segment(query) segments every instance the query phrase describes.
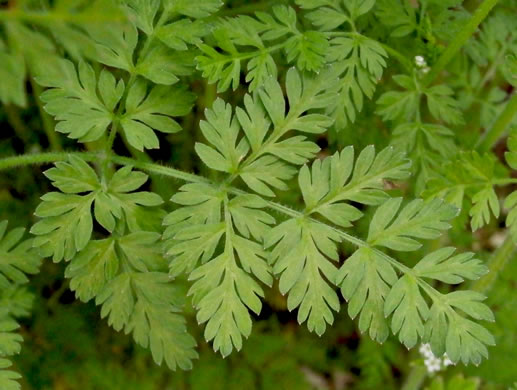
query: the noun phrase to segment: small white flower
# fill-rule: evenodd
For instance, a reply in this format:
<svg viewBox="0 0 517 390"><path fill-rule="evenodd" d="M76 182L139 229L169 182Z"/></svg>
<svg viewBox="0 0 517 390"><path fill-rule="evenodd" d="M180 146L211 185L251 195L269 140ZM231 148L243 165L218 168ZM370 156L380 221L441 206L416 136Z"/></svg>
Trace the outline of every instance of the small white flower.
<svg viewBox="0 0 517 390"><path fill-rule="evenodd" d="M416 55L418 56L415 56L415 63L417 66L422 68L427 66L427 63L424 57L420 55Z"/></svg>
<svg viewBox="0 0 517 390"><path fill-rule="evenodd" d="M446 367L451 365L455 365L454 364L447 356L447 354L444 354L443 361L444 366L446 366Z"/></svg>
<svg viewBox="0 0 517 390"><path fill-rule="evenodd" d="M440 371L446 367L454 363L448 358L446 354L441 357L436 357L433 353L429 344L422 344L419 349L420 354L424 357L424 363L428 372L431 373L435 373Z"/></svg>

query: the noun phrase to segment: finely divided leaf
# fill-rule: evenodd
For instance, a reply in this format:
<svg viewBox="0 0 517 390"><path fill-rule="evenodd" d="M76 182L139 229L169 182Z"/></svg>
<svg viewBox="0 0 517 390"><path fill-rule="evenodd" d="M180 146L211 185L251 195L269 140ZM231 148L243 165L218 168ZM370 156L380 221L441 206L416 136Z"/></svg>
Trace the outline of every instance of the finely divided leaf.
<svg viewBox="0 0 517 390"><path fill-rule="evenodd" d="M106 239L100 240L90 241L86 248L73 258L71 262L66 269L65 276L71 279L70 284L70 289L76 293L77 298L84 302L86 302L98 295L105 285L108 282L116 276L118 272L120 264L115 247L115 240L111 237Z"/></svg>
<svg viewBox="0 0 517 390"><path fill-rule="evenodd" d="M318 213L334 223L342 227L349 227L353 221L359 219L362 215L358 208L350 204L351 201L368 205L375 205L384 201L388 196L384 189L384 180L403 180L409 176L410 162L400 153L389 147L376 154L373 146L366 147L355 159L354 149L350 146L323 160L316 160L312 166L312 173L306 165L301 169L299 177L299 185L303 195L307 212L314 214Z"/></svg>
<svg viewBox="0 0 517 390"><path fill-rule="evenodd" d="M339 80L334 89L338 93L338 97L327 110L334 119L338 130L355 121L356 113L361 112L364 104L364 96L371 99L378 81L381 77L386 64L387 53L378 42L359 34L355 34L349 37L335 37L330 42L330 48L327 55L327 61L333 63L333 67L339 73Z"/></svg>
<svg viewBox="0 0 517 390"><path fill-rule="evenodd" d="M150 348L155 362L160 365L164 360L169 368L175 370L177 366L183 369L191 369L193 359L197 358L197 354L194 348L196 344L195 339L187 332L184 318L178 312L182 302L181 294L171 285L167 274L156 272L123 272L108 283L96 298L96 303L102 306L101 314L103 318L109 316L108 323L117 330L123 329L127 333L132 332L136 342L145 348Z"/></svg>
<svg viewBox="0 0 517 390"><path fill-rule="evenodd" d="M151 224L153 218L152 213L147 214L141 206L157 206L164 202L157 194L149 192L132 192L141 186L147 179L147 175L139 172L133 172L130 166L123 167L117 171L106 185L102 185L94 170L84 160L71 155L68 162L57 162L54 168L47 170L45 174L61 192L52 192L45 194L42 198L42 203L37 207L35 214L43 219L37 222L31 229L31 233L36 234L33 245L40 248L44 256L53 256L54 261L71 260L75 253L84 249L90 240L93 229L92 207L94 217L101 226L111 233L115 229L117 220L124 219L130 231L141 230L142 224Z"/></svg>
<svg viewBox="0 0 517 390"><path fill-rule="evenodd" d="M167 13L172 14L176 13L182 15L194 18L202 18L210 16L210 14L214 13L224 4L222 0L164 0L164 7Z"/></svg>
<svg viewBox="0 0 517 390"><path fill-rule="evenodd" d="M455 250L453 247L446 247L438 250L427 255L421 260L417 264L413 269L417 276L421 277L434 279L445 283L454 284L462 283L465 279L471 280L475 280L488 273L488 268L478 259L474 258L474 254L470 252L463 253L452 256Z"/></svg>
<svg viewBox="0 0 517 390"><path fill-rule="evenodd" d="M272 261L274 265L274 273L280 275L279 289L282 294L288 294L287 306L290 311L298 307L298 320L300 324L306 321L308 329L321 335L325 332L327 324L331 325L334 319L333 311L339 311L339 301L334 289L328 284L333 284L336 276L337 270L333 262L338 261L336 242L340 241L339 235L329 227L319 223L299 218L286 221L271 230L266 237L266 247L274 246L272 253Z"/></svg>
<svg viewBox="0 0 517 390"><path fill-rule="evenodd" d="M509 211L506 220L506 226L510 229L510 233L514 241L517 241L517 191L513 191L505 200L504 204L504 208L509 209ZM508 164L512 169L517 170L517 133L513 132L507 140L508 150L505 154L505 158Z"/></svg>
<svg viewBox="0 0 517 390"><path fill-rule="evenodd" d="M64 59L49 61L47 66L35 77L39 84L52 88L42 93L41 98L45 105L45 110L56 118L57 122L56 131L67 134L70 138L85 142L95 141L104 135L113 118L112 114L124 91L124 82L121 80L117 82L112 74L103 69L98 79L92 67L84 62L80 62L77 71L72 62Z"/></svg>
<svg viewBox="0 0 517 390"><path fill-rule="evenodd" d="M449 229L451 226L448 222L458 215L458 210L454 207L438 199L426 202L421 199L415 199L402 208L398 214L402 202L402 198L391 198L379 207L375 213L371 222L367 242L375 246L383 246L392 249L402 251L413 251L418 249L422 246L416 239L434 239L440 236L442 231Z"/></svg>
<svg viewBox="0 0 517 390"><path fill-rule="evenodd" d="M37 252L31 249L33 243L31 239L21 241L25 232L25 228L15 228L7 233L7 220L0 222L0 288L4 289L14 284L19 284L28 282L27 274L34 274L38 272L41 259Z"/></svg>
<svg viewBox="0 0 517 390"><path fill-rule="evenodd" d="M198 311L197 318L199 323L206 323L205 336L207 341L213 341L213 349L226 357L234 348L240 350L242 346L242 337L246 338L250 335L252 324L249 309L259 315L261 308L261 298L264 294L258 281L268 285L272 285L272 279L267 261L268 256L261 243L266 233L275 220L263 210L268 204L256 195L243 195L229 199L225 190L206 184L196 183L183 186L180 193L173 196L172 201L183 206L166 216L165 223L168 227L165 232L168 247L167 254L172 257L170 263L170 274L174 276L184 272L189 274L189 279L194 281L189 292ZM219 245L224 235L224 245Z"/></svg>
<svg viewBox="0 0 517 390"><path fill-rule="evenodd" d="M159 143L154 131L159 131L165 133L175 133L181 130L180 125L170 117L187 115L193 105L194 95L187 91L182 87L173 87L155 86L148 93L146 83L142 80L138 80L131 88L128 93L125 106L125 112L120 121L122 127L128 141L132 146L141 151L145 148L159 148Z"/></svg>
<svg viewBox="0 0 517 390"><path fill-rule="evenodd" d="M352 256L347 259L337 273L335 280L337 285L341 286L342 295L348 301L348 313L352 319L359 315L359 330L363 333L367 331L372 339L382 343L386 340L389 334L389 329L385 314L385 300L390 292L390 288L397 282L397 276L392 266L370 248L364 247L357 250Z"/></svg>
<svg viewBox="0 0 517 390"><path fill-rule="evenodd" d="M480 302L486 298L478 293L470 291L456 291L445 295L434 301L430 311L429 319L426 325L424 341L430 342L434 356L442 356L445 352L451 361L456 362L461 360L464 364L473 363L477 365L481 363L482 358L488 358L488 351L486 347L496 344L494 338L484 327L457 313L454 309L459 309L469 316L476 320L484 320L493 321L494 317L489 308Z"/></svg>
<svg viewBox="0 0 517 390"><path fill-rule="evenodd" d="M429 307L421 294L420 289L415 278L410 275L403 275L393 286L386 299L384 310L386 318L393 313L391 324L391 328L394 334L399 334L399 340L408 348L413 348L424 335L424 323L427 319L429 315Z"/></svg>
<svg viewBox="0 0 517 390"><path fill-rule="evenodd" d="M472 203L469 213L472 218L471 225L473 231L483 226L491 220L491 213L498 218L500 210L499 203L493 187L493 181L505 178L507 174L506 169L496 160L494 156L488 153L481 155L474 151L472 152L461 152L456 159L443 165L439 170L439 175L428 182L427 189L422 195L427 198L442 198L458 207L463 207L466 203L466 199L470 198Z"/></svg>

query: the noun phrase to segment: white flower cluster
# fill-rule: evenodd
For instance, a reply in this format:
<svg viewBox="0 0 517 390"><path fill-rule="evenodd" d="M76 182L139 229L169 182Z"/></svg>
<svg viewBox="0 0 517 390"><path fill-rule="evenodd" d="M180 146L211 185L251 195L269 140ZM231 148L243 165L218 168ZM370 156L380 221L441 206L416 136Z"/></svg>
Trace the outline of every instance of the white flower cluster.
<svg viewBox="0 0 517 390"><path fill-rule="evenodd" d="M424 57L420 55L416 55L418 56L415 56L415 63L418 68L420 68L423 73L426 73L430 71L430 69L427 65L427 63Z"/></svg>
<svg viewBox="0 0 517 390"><path fill-rule="evenodd" d="M419 349L419 351L424 358L424 363L427 369L428 373L433 373L438 372L450 365L453 365L453 362L448 358L445 353L441 358L434 355L429 344L422 344Z"/></svg>

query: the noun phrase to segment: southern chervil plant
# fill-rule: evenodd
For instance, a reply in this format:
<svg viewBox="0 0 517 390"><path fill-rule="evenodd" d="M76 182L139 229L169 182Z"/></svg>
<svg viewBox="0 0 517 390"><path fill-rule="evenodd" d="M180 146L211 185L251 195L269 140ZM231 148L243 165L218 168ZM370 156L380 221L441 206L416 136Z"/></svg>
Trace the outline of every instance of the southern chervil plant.
<svg viewBox="0 0 517 390"><path fill-rule="evenodd" d="M383 344L392 334L408 349L426 343L430 356L447 356L451 363L480 364L496 341L484 324L495 319L480 288L462 285L462 281L481 279L489 270L471 249L472 238L461 241L461 249L455 249L455 235L487 227L506 210L509 233L517 238L517 194L512 192L501 207L499 187L513 184L509 169L517 169L517 135L509 137L506 163L491 151L517 112L517 97L502 86L516 84L517 30L514 1L492 11L498 0L481 1L477 10L463 7L462 1L348 0L303 0L274 2L187 0L54 1L50 6L27 0L8 3L1 11L2 34L0 38L0 100L9 108L36 103L40 110L44 151L0 159L0 170L28 164L54 164L43 172L53 190L41 194L28 239L21 228L7 229L7 222L0 223L0 289L24 310L0 310L0 389L18 389L17 374L9 370L8 357L21 349L15 318L28 313L27 292L20 287L37 271L41 261L65 262L64 274L78 299L99 304L101 316L116 330L131 334L136 343L150 350L155 363L188 370L197 356L195 327L202 327L205 340L224 357L243 349L270 290L286 296L285 305L308 330L322 336L344 310L362 335ZM185 319L184 306L194 308L197 325ZM173 154L189 161L180 164Z"/></svg>

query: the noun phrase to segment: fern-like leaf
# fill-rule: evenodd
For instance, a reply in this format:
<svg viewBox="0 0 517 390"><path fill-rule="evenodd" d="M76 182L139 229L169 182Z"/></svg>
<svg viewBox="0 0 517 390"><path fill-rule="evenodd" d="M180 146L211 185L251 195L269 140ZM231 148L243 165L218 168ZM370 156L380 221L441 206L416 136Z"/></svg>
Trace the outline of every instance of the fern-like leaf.
<svg viewBox="0 0 517 390"><path fill-rule="evenodd" d="M325 64L325 55L328 48L327 36L318 31L302 31L298 28L296 12L290 7L279 5L272 8L272 14L257 11L255 18L242 15L236 18L220 20L213 33L218 48L204 44L198 45L203 53L196 58L197 67L211 83L218 83L218 91L222 92L231 87L235 90L238 85L243 61L248 61L246 81L250 83L250 91L254 90L268 78L277 76L277 67L271 53L283 48L288 63L296 62L297 68L301 70L317 71Z"/></svg>
<svg viewBox="0 0 517 390"><path fill-rule="evenodd" d="M53 256L53 261L71 260L76 252L83 250L90 240L93 229L93 217L108 231L112 232L115 228L117 220L124 218L130 230L140 230L142 222L148 223L151 221L142 221L141 217L145 214L141 206L156 206L162 203L161 198L156 194L149 192L131 192L142 186L147 180L147 175L139 172L133 172L129 166L122 168L115 173L107 186L103 185L94 170L83 160L72 155L68 162L58 162L54 168L47 170L45 174L61 192L52 192L45 194L42 198L43 202L36 209L35 214L43 219L38 222L31 228L31 232L37 236L34 240L34 246L39 247L45 256Z"/></svg>
<svg viewBox="0 0 517 390"><path fill-rule="evenodd" d="M173 196L172 201L184 206L169 214L164 221L167 226L164 236L169 244L167 254L173 256L170 263L170 271L173 276L186 271L194 282L189 292L198 311L197 318L200 323L206 323L205 338L213 341L214 350L219 351L225 357L234 349L240 350L242 346L242 337L250 336L252 324L248 309L257 314L261 311L261 302L259 297L263 297L263 290L258 281L271 286L272 280L269 267L266 261L267 255L261 244L270 224L274 223L274 219L262 209L266 207L266 202L256 195L239 196L229 199L225 191L203 184L189 184L181 188L181 192ZM218 244L224 238L223 248L218 250Z"/></svg>
<svg viewBox="0 0 517 390"><path fill-rule="evenodd" d="M41 259L39 255L32 249L33 241L30 239L21 241L25 232L25 228L16 228L7 233L7 220L0 222L0 288L4 289L13 284L19 284L28 282L27 274L34 274L38 272Z"/></svg>
<svg viewBox="0 0 517 390"><path fill-rule="evenodd" d="M500 208L494 188L494 182L507 176L505 168L496 161L495 157L487 153L482 155L475 152L461 152L456 159L444 165L439 171L440 175L427 182L427 189L422 195L427 198L442 198L460 208L464 206L466 198L473 202L468 214L472 217L471 224L473 232L491 221L491 215L499 218Z"/></svg>
<svg viewBox="0 0 517 390"><path fill-rule="evenodd" d="M56 117L59 122L56 127L56 131L67 134L70 138L85 142L94 141L102 137L113 120L112 113L122 97L125 88L123 81L116 81L113 75L106 70L102 71L98 80L92 67L83 61L79 64L77 73L72 62L62 59L53 61L40 72L37 78L38 83L51 89L44 92L41 97L45 104L45 108L48 113Z"/></svg>

